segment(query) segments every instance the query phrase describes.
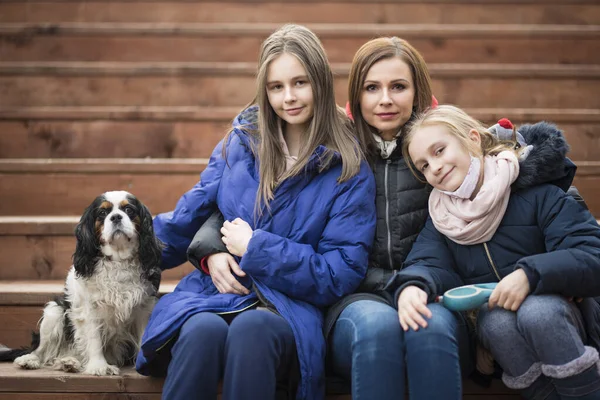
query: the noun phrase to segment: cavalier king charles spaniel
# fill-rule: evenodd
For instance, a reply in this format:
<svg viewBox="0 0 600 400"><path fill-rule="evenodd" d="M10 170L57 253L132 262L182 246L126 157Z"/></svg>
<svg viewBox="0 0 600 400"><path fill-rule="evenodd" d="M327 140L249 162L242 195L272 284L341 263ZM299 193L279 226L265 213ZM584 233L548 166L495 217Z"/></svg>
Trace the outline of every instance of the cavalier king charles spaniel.
<svg viewBox="0 0 600 400"><path fill-rule="evenodd" d="M76 248L73 258L74 263L67 276L63 296L46 304L39 327L39 335L35 334L31 349L0 350L0 361L12 361L23 369L37 369L47 365L69 372L81 372L94 375L118 375L120 366L133 363L140 344L141 338L156 300L160 281L161 243L155 238L150 211L135 197L125 191L111 191L99 196L85 211L75 230Z"/></svg>

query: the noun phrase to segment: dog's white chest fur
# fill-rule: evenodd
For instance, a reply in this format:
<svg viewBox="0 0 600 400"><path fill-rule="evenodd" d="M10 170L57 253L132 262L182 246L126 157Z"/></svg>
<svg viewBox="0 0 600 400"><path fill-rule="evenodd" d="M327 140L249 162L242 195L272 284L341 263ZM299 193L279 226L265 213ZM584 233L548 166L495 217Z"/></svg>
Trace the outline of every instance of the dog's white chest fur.
<svg viewBox="0 0 600 400"><path fill-rule="evenodd" d="M66 281L67 298L71 303L71 317L75 320L86 318L94 318L104 321L105 328L122 326L130 320L133 312L136 308L147 303L152 289L148 281L142 278L142 272L138 262L133 260L116 262L107 260L100 260L97 265L95 273L89 278L80 278L75 275L74 268L70 271Z"/></svg>

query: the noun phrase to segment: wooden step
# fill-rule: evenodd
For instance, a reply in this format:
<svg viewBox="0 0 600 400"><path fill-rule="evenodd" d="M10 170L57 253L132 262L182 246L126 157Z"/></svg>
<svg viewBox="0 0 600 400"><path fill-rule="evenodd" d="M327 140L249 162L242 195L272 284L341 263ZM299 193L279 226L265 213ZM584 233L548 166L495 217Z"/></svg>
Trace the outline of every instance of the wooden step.
<svg viewBox="0 0 600 400"><path fill-rule="evenodd" d="M191 105L214 106L242 106L252 99L255 93L255 65L251 63L161 63L154 64L136 63L76 63L24 64L2 63L0 67L0 107L13 108L38 106L187 106ZM572 65L432 64L433 90L440 101L466 107L529 108L600 108L600 65ZM335 84L336 97L339 103L346 102L348 64L336 64L332 67L338 74Z"/></svg>
<svg viewBox="0 0 600 400"><path fill-rule="evenodd" d="M420 23L437 24L495 24L503 22L517 24L600 24L600 6L590 1L584 2L521 2L510 4L510 17L502 22L497 16L506 14L506 1L495 1L468 3L463 1L441 2L395 1L352 2L316 1L308 7L305 1L275 2L271 1L233 2L201 1L196 2L182 1L155 1L151 2L129 1L113 1L109 3L98 1L81 1L52 1L0 2L0 22L58 23L63 22L112 22L119 23L134 22L205 23L226 22L249 23L254 22L285 23L291 21L298 23L357 23L408 24Z"/></svg>
<svg viewBox="0 0 600 400"><path fill-rule="evenodd" d="M236 107L224 108L178 107L54 107L28 108L0 109L0 158L146 158L182 158L209 157L213 149L230 127L232 120L240 110ZM596 161L600 152L600 109L487 109L473 108L466 111L486 124L491 125L505 116L518 125L545 120L553 121L563 130L571 148L569 155L572 159L583 161Z"/></svg>
<svg viewBox="0 0 600 400"><path fill-rule="evenodd" d="M159 400L162 388L163 380L140 375L131 367L122 368L120 376L98 377L88 375L67 373L47 369L35 370L22 370L9 363L1 363L0 368L0 400L28 400L32 399L53 400L124 400L128 399L145 400ZM520 399L515 391L509 390L498 380L493 381L490 388L482 388L466 378L463 383L463 399L467 400L504 399ZM328 381L326 400L351 400L351 396L343 393L343 389L338 382Z"/></svg>
<svg viewBox="0 0 600 400"><path fill-rule="evenodd" d="M8 23L0 23L0 59L7 61L175 61L195 62L218 61L230 62L247 61L256 62L262 41L282 24L267 23L84 23L72 22L50 23ZM409 40L423 55L428 63L520 63L581 64L600 63L600 25L540 25L502 24L317 24L306 24L320 36L331 62L350 62L357 49L373 37L395 35Z"/></svg>
<svg viewBox="0 0 600 400"><path fill-rule="evenodd" d="M40 207L45 215L80 215L93 199L99 194L108 190L127 190L133 193L143 201L154 214L172 210L180 196L198 182L199 176L207 161L202 159L5 159L0 159L0 193L3 193L3 200L0 204L0 215L12 216L40 214ZM595 215L600 215L600 161L574 161L580 166L575 181L590 208Z"/></svg>
<svg viewBox="0 0 600 400"><path fill-rule="evenodd" d="M0 221L0 266L0 280L28 280L32 281L55 280L64 280L71 265L76 242L73 232L79 218L78 216L41 216L17 217L1 216ZM181 266L163 272L163 279L167 281L172 280L178 281L195 268L190 264L186 263ZM47 209L42 209L38 202L38 211L47 211Z"/></svg>

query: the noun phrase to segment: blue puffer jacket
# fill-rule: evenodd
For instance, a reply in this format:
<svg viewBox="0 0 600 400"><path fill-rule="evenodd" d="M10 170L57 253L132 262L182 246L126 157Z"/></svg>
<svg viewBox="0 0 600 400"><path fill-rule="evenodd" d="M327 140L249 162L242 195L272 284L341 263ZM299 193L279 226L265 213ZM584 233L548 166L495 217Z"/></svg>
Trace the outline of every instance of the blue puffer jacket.
<svg viewBox="0 0 600 400"><path fill-rule="evenodd" d="M166 245L163 254L163 268L170 268L186 262L186 251L197 230L218 207L228 221L238 217L248 222L254 231L246 253L238 263L248 276L240 281L249 289L254 286L290 325L294 333L298 354L301 376L297 399L324 399L324 369L325 343L322 332L323 315L321 309L356 289L365 275L375 227L374 178L368 164L363 162L359 174L341 184L337 182L343 167L338 153L329 168L321 171L320 159L326 149L320 146L310 160L305 174L285 180L275 191L275 199L270 203L271 209L255 221L254 207L258 183L258 164L250 148L252 137L239 127L250 124L241 113L234 123L234 131L226 145L227 161L222 156L222 142L215 149L199 183L181 198L173 212L159 215L154 220L155 232ZM155 307L143 337L136 367L141 374L148 374L153 361L162 347L177 334L183 323L193 314L206 311L218 313L243 310L257 303L257 294L253 292L246 296L219 293L213 284L211 277L199 271L194 271L181 280L173 293L163 296Z"/></svg>
<svg viewBox="0 0 600 400"><path fill-rule="evenodd" d="M529 279L532 294L542 294L553 293L567 296L588 297L600 296L600 227L590 213L565 192L572 180L574 167L562 168L567 147L561 133L553 125L542 123L534 125L536 136L526 136L527 142L534 145L534 151L521 165L519 178L513 185L513 189L505 215L493 237L486 243L466 246L455 243L438 232L430 218L416 241L405 263L405 267L388 284L388 290L393 291L395 300L404 287L413 283L428 292L431 301L449 289L465 284L481 283L498 281L518 268L522 268Z"/></svg>

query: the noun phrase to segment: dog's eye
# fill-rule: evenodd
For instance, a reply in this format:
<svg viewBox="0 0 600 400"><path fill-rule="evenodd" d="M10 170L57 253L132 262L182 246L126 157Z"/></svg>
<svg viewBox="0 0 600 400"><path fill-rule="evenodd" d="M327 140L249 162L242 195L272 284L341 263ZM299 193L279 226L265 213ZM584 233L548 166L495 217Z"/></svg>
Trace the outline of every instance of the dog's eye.
<svg viewBox="0 0 600 400"><path fill-rule="evenodd" d="M135 211L133 207L129 206L126 206L124 209L125 213L130 217L134 216L135 215Z"/></svg>
<svg viewBox="0 0 600 400"><path fill-rule="evenodd" d="M98 212L98 218L102 218L106 217L106 216L108 213L109 212L105 209L100 209Z"/></svg>

